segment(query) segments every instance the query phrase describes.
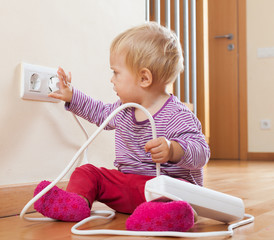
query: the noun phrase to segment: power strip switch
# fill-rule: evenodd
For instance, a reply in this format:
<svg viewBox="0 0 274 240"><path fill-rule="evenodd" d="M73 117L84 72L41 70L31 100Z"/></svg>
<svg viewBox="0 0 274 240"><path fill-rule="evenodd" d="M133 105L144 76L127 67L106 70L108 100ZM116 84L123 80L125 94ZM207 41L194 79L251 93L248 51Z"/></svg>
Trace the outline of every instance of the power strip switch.
<svg viewBox="0 0 274 240"><path fill-rule="evenodd" d="M59 80L57 76L57 69L36 65L25 63L21 63L21 98L27 100L43 101L52 102L59 102L59 100L49 97L48 96L49 93L54 92L59 90Z"/></svg>

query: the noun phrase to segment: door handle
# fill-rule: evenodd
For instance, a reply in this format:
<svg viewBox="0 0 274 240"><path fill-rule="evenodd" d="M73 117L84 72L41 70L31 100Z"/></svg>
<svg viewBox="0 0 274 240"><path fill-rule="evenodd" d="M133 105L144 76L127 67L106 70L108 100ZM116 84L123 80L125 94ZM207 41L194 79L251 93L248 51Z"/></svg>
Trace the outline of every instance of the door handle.
<svg viewBox="0 0 274 240"><path fill-rule="evenodd" d="M213 37L216 39L226 38L230 40L234 39L233 38L233 34L229 33L231 34L221 35L220 35Z"/></svg>

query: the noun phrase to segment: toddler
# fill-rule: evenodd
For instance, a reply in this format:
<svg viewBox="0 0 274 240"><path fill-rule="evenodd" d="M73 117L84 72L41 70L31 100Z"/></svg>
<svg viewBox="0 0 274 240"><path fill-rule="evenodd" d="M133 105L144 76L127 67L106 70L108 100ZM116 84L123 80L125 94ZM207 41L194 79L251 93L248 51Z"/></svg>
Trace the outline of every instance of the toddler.
<svg viewBox="0 0 274 240"><path fill-rule="evenodd" d="M181 46L175 34L164 27L152 22L134 27L118 35L113 41L110 48L110 67L113 71L111 82L119 100L111 104L105 104L86 95L77 89L71 86L71 73L66 74L62 68L57 69L60 82L60 88L58 92L49 94L48 96L65 101L65 109L99 126L117 108L122 104L132 102L142 105L150 112L155 121L157 132L157 139L152 139L151 125L145 114L141 110L134 108L127 108L118 113L107 125L106 130L115 130L115 157L114 165L117 169L98 168L89 163L75 169L70 178L66 191L55 187L35 203L35 209L47 216L64 221L78 221L89 216L92 205L95 200L102 202L118 212L125 213L132 213L140 204L145 202L144 189L145 183L156 176L156 163L161 163L161 174L187 181L193 184L203 186L203 167L207 162L210 156L209 147L201 130L200 122L190 110L173 95L167 92L167 85L171 84L183 69L183 60ZM36 189L35 195L50 183L43 180Z"/></svg>

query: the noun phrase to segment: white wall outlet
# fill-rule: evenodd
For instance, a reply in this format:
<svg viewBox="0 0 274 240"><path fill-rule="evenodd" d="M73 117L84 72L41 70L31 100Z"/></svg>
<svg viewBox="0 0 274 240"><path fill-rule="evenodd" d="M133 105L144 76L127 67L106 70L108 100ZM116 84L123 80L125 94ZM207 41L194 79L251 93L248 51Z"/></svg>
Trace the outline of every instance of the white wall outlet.
<svg viewBox="0 0 274 240"><path fill-rule="evenodd" d="M50 92L54 92L59 90L59 80L57 76L57 69L25 63L21 63L21 98L29 100L43 101L54 102L59 102L59 100L47 96Z"/></svg>
<svg viewBox="0 0 274 240"><path fill-rule="evenodd" d="M270 47L266 48L258 48L257 51L257 57L260 58L273 58L274 56L274 47Z"/></svg>
<svg viewBox="0 0 274 240"><path fill-rule="evenodd" d="M271 128L271 120L269 119L264 119L260 121L260 125L262 130L266 130Z"/></svg>

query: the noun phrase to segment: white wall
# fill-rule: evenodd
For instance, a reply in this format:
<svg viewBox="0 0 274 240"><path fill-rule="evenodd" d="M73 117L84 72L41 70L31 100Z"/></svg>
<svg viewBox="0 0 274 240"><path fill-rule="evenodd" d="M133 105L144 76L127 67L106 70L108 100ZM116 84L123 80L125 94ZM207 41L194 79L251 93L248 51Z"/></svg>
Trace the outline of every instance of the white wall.
<svg viewBox="0 0 274 240"><path fill-rule="evenodd" d="M72 80L74 86L84 91L88 94L105 102L112 102L116 100L110 81L111 73L109 69L109 45L114 36L129 27L143 22L145 18L144 0L49 0L45 1L29 0L20 1L16 0L0 1L0 54L0 124L1 128L0 143L0 185L34 182L38 182L44 179L52 180L61 172L85 140L84 136L71 114L65 111L62 103L45 103L24 100L20 99L20 63L23 62L55 68L61 66L72 73ZM114 137L113 132L103 132L89 148L89 161L98 166L113 167L114 153ZM85 122L85 125L91 135L97 128Z"/></svg>
<svg viewBox="0 0 274 240"><path fill-rule="evenodd" d="M274 2L273 0L247 0L247 59L248 81L248 152L274 152L274 57L264 58L258 58L257 51L260 48L274 48L274 20L273 16ZM271 130L260 130L260 120L267 119L271 120Z"/></svg>

